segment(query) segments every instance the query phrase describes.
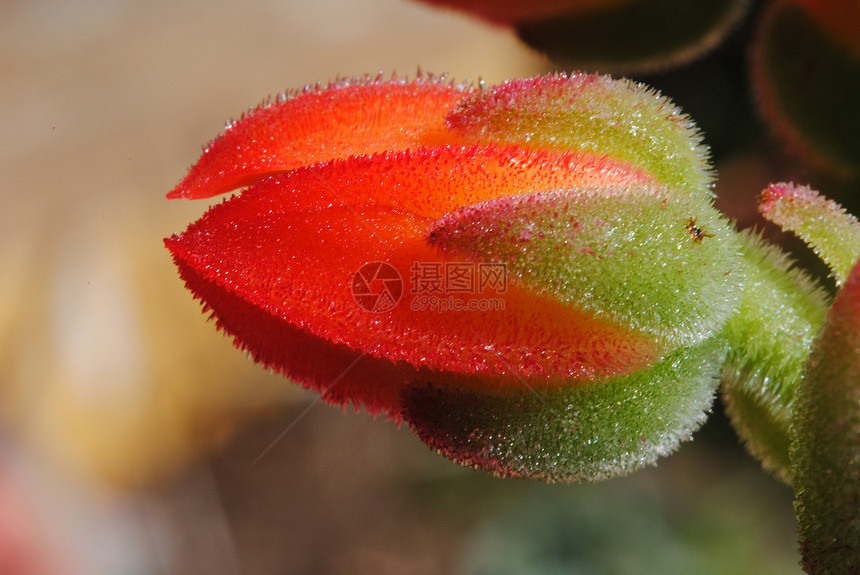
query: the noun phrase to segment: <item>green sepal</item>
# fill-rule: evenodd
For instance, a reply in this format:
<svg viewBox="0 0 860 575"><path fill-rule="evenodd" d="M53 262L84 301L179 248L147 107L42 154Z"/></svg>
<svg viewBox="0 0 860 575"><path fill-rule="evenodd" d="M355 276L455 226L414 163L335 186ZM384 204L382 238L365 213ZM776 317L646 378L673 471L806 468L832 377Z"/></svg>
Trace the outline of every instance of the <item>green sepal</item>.
<svg viewBox="0 0 860 575"><path fill-rule="evenodd" d="M558 75L510 81L465 98L448 117L448 126L466 140L521 145L543 149L582 152L622 160L642 170L647 176L672 188L696 195L713 196L710 188L713 178L709 162L709 153L694 122L668 99L648 87L625 80L615 80L607 76L578 74Z"/></svg>
<svg viewBox="0 0 860 575"><path fill-rule="evenodd" d="M451 385L445 382L416 382L408 386L401 398L405 419L426 444L456 462L488 471L502 477L524 477L549 481L594 481L628 473L644 466L654 464L659 457L671 453L701 425L712 403L720 366L725 356L724 343L716 337L696 346L677 349L651 368L629 376L583 382L563 382L566 387L552 390L538 389L523 380L523 390L490 391Z"/></svg>
<svg viewBox="0 0 860 575"><path fill-rule="evenodd" d="M563 301L630 329L643 332L672 348L696 343L713 335L733 312L743 280L737 236L707 198L682 196L663 188L642 187L562 190L505 198L467 206L435 222L428 240L448 256L506 264L508 276L531 290Z"/></svg>
<svg viewBox="0 0 860 575"><path fill-rule="evenodd" d="M721 334L729 344L728 358L723 368L721 393L731 423L751 453L762 462L763 467L785 482L790 482L789 447L789 432L794 395L815 337L824 319L829 299L822 289L801 270L793 267L793 262L780 248L766 242L757 234L746 231L739 234L743 244L743 259L747 268L746 279L736 313L728 320Z"/></svg>

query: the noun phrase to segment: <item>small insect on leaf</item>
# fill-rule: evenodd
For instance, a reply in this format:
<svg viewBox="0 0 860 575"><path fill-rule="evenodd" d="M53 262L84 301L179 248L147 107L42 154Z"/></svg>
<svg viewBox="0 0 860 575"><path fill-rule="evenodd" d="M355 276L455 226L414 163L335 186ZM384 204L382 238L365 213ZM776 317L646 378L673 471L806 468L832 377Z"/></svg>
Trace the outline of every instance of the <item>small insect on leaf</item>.
<svg viewBox="0 0 860 575"><path fill-rule="evenodd" d="M713 234L709 234L704 232L701 228L697 227L697 220L693 218L689 218L687 223L686 228L690 233L696 243L700 243L706 237L714 237Z"/></svg>

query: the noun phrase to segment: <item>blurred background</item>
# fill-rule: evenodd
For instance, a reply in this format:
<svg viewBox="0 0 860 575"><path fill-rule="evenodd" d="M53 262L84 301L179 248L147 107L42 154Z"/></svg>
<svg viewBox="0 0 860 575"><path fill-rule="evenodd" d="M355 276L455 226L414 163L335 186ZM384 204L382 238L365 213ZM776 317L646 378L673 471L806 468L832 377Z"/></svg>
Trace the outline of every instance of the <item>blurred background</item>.
<svg viewBox="0 0 860 575"><path fill-rule="evenodd" d="M205 202L167 201L164 197L228 120L276 93L343 76L423 70L491 83L550 70L550 63L523 46L509 32L457 14L402 0L169 0L5 0L0 6L0 571L5 575L284 574L733 573L798 573L791 493L746 456L719 411L689 445L654 469L596 485L548 485L496 479L449 463L390 422L316 403L314 396L254 365L208 322L177 276L161 238L182 230L205 211ZM766 136L749 111L743 71L745 29L740 26L722 50L682 72L645 78L682 105L704 128L720 174L721 207L745 226L754 223L754 196L773 178L804 177Z"/></svg>

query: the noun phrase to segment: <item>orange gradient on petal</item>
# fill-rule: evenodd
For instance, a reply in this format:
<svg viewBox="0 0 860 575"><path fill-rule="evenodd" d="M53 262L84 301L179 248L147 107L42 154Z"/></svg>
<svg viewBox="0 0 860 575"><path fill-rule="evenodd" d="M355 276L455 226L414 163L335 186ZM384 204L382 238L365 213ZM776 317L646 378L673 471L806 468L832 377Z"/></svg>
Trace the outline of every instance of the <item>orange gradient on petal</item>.
<svg viewBox="0 0 860 575"><path fill-rule="evenodd" d="M229 125L222 134L208 144L200 158L167 198L197 199L215 196L249 184L266 176L311 164L356 155L399 150L453 142L455 137L447 131L444 116L471 89L432 79L420 77L411 83L395 79L387 81L374 80L338 81L325 88L309 89L260 106Z"/></svg>
<svg viewBox="0 0 860 575"><path fill-rule="evenodd" d="M425 241L433 220L466 204L544 189L571 189L648 181L647 177L616 162L573 154L554 154L509 148L464 148L438 148L344 160L288 172L255 184L240 196L216 206L184 233L166 241L190 289L203 299L239 344L253 353L262 345L261 360L288 374L297 367L277 358L296 356L291 340L307 339L341 350L344 357L363 356L362 362L387 360L394 371L391 387L376 408L390 412L398 386L406 383L406 373L424 372L462 380L465 384L495 387L516 386L551 387L633 372L654 362L661 352L649 337L597 319L588 313L513 285L487 291L443 294L468 306L468 299L492 298L502 304L497 308L478 311L441 312L416 305L425 294L412 285L415 263L444 266L448 261ZM368 262L383 261L397 269L404 282L402 300L387 313L370 313L357 304L351 292L354 273ZM293 334L278 343L257 335L260 323ZM254 309L257 320L235 310L239 307ZM321 389L326 378L314 376L309 384Z"/></svg>

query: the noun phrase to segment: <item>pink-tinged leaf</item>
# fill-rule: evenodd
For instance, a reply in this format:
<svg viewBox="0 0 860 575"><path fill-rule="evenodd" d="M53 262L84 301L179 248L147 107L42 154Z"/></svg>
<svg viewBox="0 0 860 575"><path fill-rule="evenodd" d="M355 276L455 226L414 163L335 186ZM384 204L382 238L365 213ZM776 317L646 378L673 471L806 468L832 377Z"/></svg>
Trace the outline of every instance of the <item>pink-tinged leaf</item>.
<svg viewBox="0 0 860 575"><path fill-rule="evenodd" d="M178 186L169 194L169 198L206 198L231 191L273 174L324 161L358 155L400 150L452 142L455 138L446 130L444 116L462 98L472 92L471 88L422 76L414 81L370 79L336 81L324 88L317 87L290 94L252 110L238 121L230 123L222 134L207 145L201 157Z"/></svg>
<svg viewBox="0 0 860 575"><path fill-rule="evenodd" d="M768 220L780 226L783 230L792 232L805 241L829 266L838 285L844 281L853 264L860 258L860 222L837 203L822 196L816 191L806 186L798 186L788 183L772 184L763 191L759 201L759 211Z"/></svg>

